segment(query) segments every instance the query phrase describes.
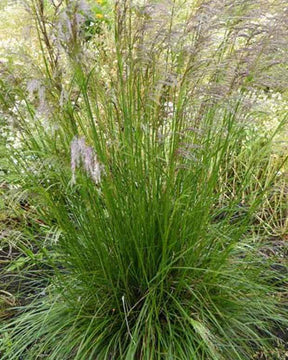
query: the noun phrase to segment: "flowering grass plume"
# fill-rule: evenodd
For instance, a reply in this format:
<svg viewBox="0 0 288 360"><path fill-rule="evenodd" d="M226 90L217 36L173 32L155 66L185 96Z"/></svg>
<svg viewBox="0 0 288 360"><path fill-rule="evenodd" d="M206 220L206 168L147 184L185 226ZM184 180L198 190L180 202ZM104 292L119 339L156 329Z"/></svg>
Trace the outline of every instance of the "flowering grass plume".
<svg viewBox="0 0 288 360"><path fill-rule="evenodd" d="M76 168L82 165L87 173L93 180L96 184L100 183L101 178L101 174L103 170L102 165L98 162L96 153L92 147L86 145L84 137L80 138L76 137L71 141L71 159L72 181L73 185L76 181Z"/></svg>

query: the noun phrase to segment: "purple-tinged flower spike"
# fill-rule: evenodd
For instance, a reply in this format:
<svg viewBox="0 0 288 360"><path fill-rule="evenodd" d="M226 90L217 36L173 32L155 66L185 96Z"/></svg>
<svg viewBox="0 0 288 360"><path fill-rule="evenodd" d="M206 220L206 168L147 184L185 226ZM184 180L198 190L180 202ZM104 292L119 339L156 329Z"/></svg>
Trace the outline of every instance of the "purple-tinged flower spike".
<svg viewBox="0 0 288 360"><path fill-rule="evenodd" d="M29 98L33 98L34 93L35 91L39 91L39 90L41 86L41 85L40 81L36 79L34 79L30 80L27 84L27 89L29 96Z"/></svg>
<svg viewBox="0 0 288 360"><path fill-rule="evenodd" d="M33 79L28 82L27 87L28 95L31 101L33 99L36 92L38 95L38 104L37 109L38 115L43 115L41 116L45 119L49 119L49 114L51 110L46 98L46 91L45 87L41 81L37 79Z"/></svg>
<svg viewBox="0 0 288 360"><path fill-rule="evenodd" d="M93 180L96 184L100 183L101 179L101 175L103 171L103 166L98 161L96 153L92 147L86 145L85 140L82 136L81 138L76 137L71 141L71 162L72 180L72 184L75 184L76 180L76 168L82 164L86 172Z"/></svg>

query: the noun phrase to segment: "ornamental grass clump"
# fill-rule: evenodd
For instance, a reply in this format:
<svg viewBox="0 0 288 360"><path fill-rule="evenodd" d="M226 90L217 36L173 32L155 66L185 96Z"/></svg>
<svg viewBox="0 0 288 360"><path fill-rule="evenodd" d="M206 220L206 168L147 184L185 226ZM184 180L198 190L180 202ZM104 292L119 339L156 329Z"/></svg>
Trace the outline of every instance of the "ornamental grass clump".
<svg viewBox="0 0 288 360"><path fill-rule="evenodd" d="M46 87L45 100L49 113L39 114L39 98L31 99L24 84L0 95L6 107L15 100L13 91L25 101L26 106L17 108L17 126L14 132L21 140L20 147L7 150L15 188L28 194L30 218L18 246L30 265L26 272L25 304L13 307L13 316L1 326L1 359L31 359L68 360L149 359L212 360L251 359L259 349L269 349L275 342L274 329L287 326L285 305L280 301L286 287L275 279L275 272L260 250L261 244L253 240L251 231L256 212L276 173L267 171L274 133L261 142L261 152L247 150L260 148L255 138L248 135L257 120L250 100L265 79L264 69L270 69L267 48L275 46L272 26L265 26L265 11L269 11L279 20L280 16L253 0L241 3L219 1L179 4L175 2L143 3L118 2L106 13L111 17L88 41L81 27L86 13L92 16L86 4L76 28L77 47L58 44L59 58L49 57L41 31L57 37L57 22L75 15L62 2L47 4L47 17L35 17L45 62L41 84ZM231 158L245 163L235 182L231 170ZM258 161L263 169L262 174L269 175L258 188L249 187L255 179L259 180ZM45 12L43 2L34 0L32 10ZM283 67L277 62L275 71Z"/></svg>

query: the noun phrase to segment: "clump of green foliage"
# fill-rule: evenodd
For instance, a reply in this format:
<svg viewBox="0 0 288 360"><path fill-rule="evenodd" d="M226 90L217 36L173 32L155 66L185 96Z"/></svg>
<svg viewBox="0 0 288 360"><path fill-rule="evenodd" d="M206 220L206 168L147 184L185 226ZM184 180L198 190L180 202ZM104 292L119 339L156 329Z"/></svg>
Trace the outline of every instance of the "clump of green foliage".
<svg viewBox="0 0 288 360"><path fill-rule="evenodd" d="M267 51L275 46L272 29L254 19L265 15L266 8L259 14L256 1L235 4L228 1L181 5L174 1L134 5L127 1L117 2L107 10L110 19L96 24L102 29L86 34L85 27L93 12L86 2L80 1L49 3L33 0L31 9L42 50L45 65L34 78L7 91L7 83L3 82L1 96L3 109L16 104L14 133L20 145L8 147L10 182L25 201L22 210L29 215L18 244L26 269L22 265L6 271L25 277L22 293L22 304L13 308L13 316L1 326L1 359L103 359L153 359L210 360L251 359L258 349L269 351L275 339L273 328L287 326L286 311L280 295L286 291L284 281L278 277L252 236L257 212L275 179L277 169L285 160L273 168L270 163L271 147L276 131L260 139L252 130L257 120L250 99L265 78L263 73L272 66ZM278 21L282 19L279 14L271 12Z"/></svg>

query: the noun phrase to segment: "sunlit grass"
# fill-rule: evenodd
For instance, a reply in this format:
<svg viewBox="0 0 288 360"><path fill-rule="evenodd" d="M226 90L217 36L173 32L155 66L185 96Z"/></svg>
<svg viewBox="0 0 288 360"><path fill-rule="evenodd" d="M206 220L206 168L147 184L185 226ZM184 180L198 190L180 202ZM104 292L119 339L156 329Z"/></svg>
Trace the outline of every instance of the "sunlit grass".
<svg viewBox="0 0 288 360"><path fill-rule="evenodd" d="M274 130L259 132L254 128L268 119L251 105L251 98L258 100L251 76L256 76L258 69L255 64L238 57L251 42L237 41L239 16L251 16L250 7L220 8L219 14L203 25L200 19L216 9L199 6L187 14L176 4L152 4L148 8L116 4L113 23L105 24L87 41L81 16L91 16L83 4L74 3L55 11L55 26L50 26L39 3L33 0L37 28L43 54L42 75L12 87L8 81L2 81L0 98L6 121L13 119L16 126L8 129L18 140L16 145L8 141L5 151L9 165L4 168L9 178L8 205L17 214L17 238L13 245L18 251L10 254L13 261L1 271L7 277L13 275L12 285L6 284L5 302L11 301L8 289L15 291L14 279L21 280L14 303L8 308L14 313L1 326L0 353L3 360L48 358L54 360L111 359L250 360L258 350L269 352L275 343L275 328L287 327L286 311L280 295L286 291L284 282L271 267L275 259L264 257L261 240L256 242L255 231L264 221L267 227L275 225L262 214L278 178L277 174L285 165L285 154L279 154L277 161L272 158L275 138L287 122L283 110ZM54 43L44 40L46 35L54 35L55 28L59 32ZM240 70L251 64L251 73L245 79ZM284 196L275 198L281 210ZM255 36L255 52L261 44ZM50 3L48 15L54 14ZM219 42L211 44L216 35ZM43 21L51 32L43 28Z"/></svg>

